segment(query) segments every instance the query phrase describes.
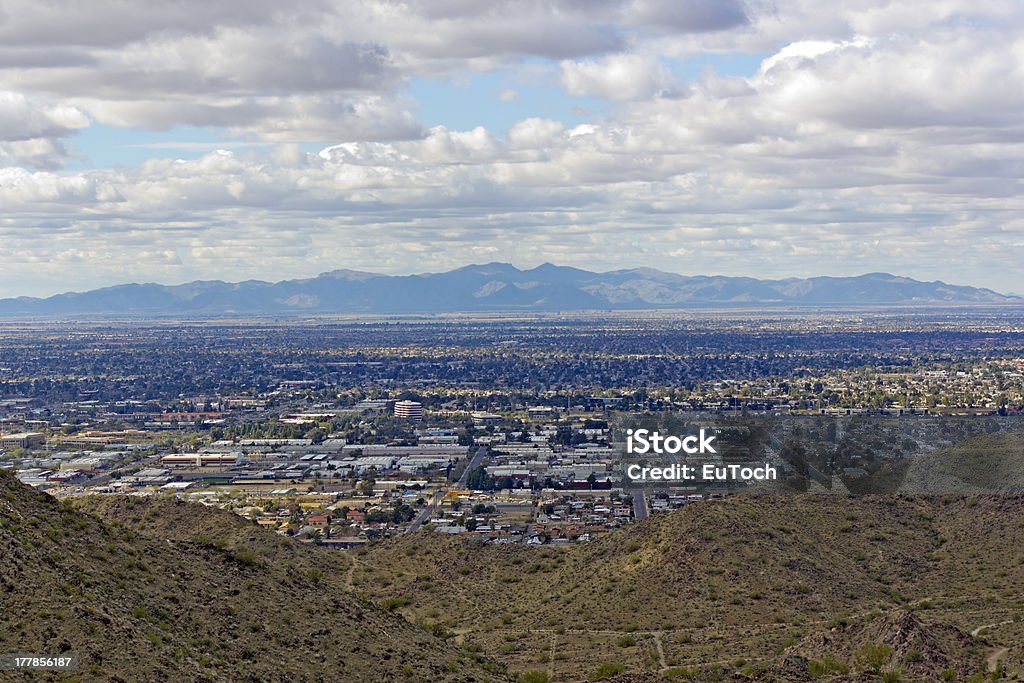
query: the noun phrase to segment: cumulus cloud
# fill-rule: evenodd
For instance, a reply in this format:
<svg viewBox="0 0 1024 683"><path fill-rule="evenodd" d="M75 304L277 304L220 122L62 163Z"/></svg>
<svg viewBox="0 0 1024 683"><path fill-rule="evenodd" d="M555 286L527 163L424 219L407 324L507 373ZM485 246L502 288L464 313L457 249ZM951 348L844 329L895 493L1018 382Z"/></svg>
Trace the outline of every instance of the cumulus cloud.
<svg viewBox="0 0 1024 683"><path fill-rule="evenodd" d="M699 0L635 0L629 7L629 19L633 22L674 31L691 32L720 31L748 24L749 19L747 9L742 2L734 0L723 0L716 2L703 2Z"/></svg>
<svg viewBox="0 0 1024 683"><path fill-rule="evenodd" d="M114 0L57 0L45 3L11 0L0 5L0 88L61 99L79 107L98 120L128 126L163 128L178 124L217 125L234 116L272 119L266 126L255 120L245 130L279 140L283 128L292 136L326 134L343 139L353 123L344 117L334 126L302 124L303 112L342 104L356 111L370 94L398 105L394 93L410 77L451 75L467 69L481 71L520 63L524 59L574 60L620 52L645 36L720 30L747 22L746 9L734 0L673 0L558 0L505 0L483 3L457 1L323 0L287 6L262 0L188 0L151 7ZM577 66L579 86L597 88L623 70L636 70L631 57L611 57L603 78L588 61ZM387 137L395 128L393 119L373 130L370 116L354 126L372 138ZM267 105L267 98L304 104L290 107ZM398 126L398 136L409 134L408 124ZM647 81L665 76L659 69ZM283 115L290 115L294 123L283 124Z"/></svg>
<svg viewBox="0 0 1024 683"><path fill-rule="evenodd" d="M260 25L273 20L280 10L280 3L269 0L183 0L176 2L149 6L124 0L57 0L41 3L24 0L10 0L0 5L0 43L9 46L115 46L142 39L155 33L191 33L208 31L210 27L226 25L235 26ZM315 2L311 6L323 7L323 3Z"/></svg>
<svg viewBox="0 0 1024 683"><path fill-rule="evenodd" d="M254 136L263 140L279 142L318 140L362 140L399 139L422 136L424 129L410 112L414 105L405 98L386 95L338 95L255 96L216 102L196 102L192 98L182 97L159 100L139 99L128 102L113 102L89 98L77 100L82 106L87 107L97 122L119 127L134 127L144 120L150 129L168 129L178 125L224 129L230 136Z"/></svg>
<svg viewBox="0 0 1024 683"><path fill-rule="evenodd" d="M5 163L35 168L53 169L60 167L66 152L62 139L87 126L89 122L86 116L77 108L61 104L53 104L31 99L20 93L0 92L0 165Z"/></svg>
<svg viewBox="0 0 1024 683"><path fill-rule="evenodd" d="M284 130L313 139L325 132L333 137L385 137L397 129L397 136L409 135L411 116L400 111L387 116L383 126L373 128L382 108L372 109L373 98L386 98L392 111L401 102L392 95L405 77L432 71L428 63L448 60L462 65L468 58L495 59L556 51L560 56L597 51L620 42L612 26L586 22L569 31L578 14L538 21L548 11L539 2L523 14L510 5L485 11L470 8L446 18L430 15L431 4L402 6L385 2L316 2L289 9L274 2L183 2L148 8L118 1L33 3L13 0L0 7L0 88L71 102L99 120L117 125L164 128L179 124L237 126L276 140ZM319 123L306 125L306 117L319 118Z"/></svg>
<svg viewBox="0 0 1024 683"><path fill-rule="evenodd" d="M560 137L565 127L561 122L549 119L529 118L517 122L508 132L508 138L510 145L517 148L534 150L547 149L560 142Z"/></svg>
<svg viewBox="0 0 1024 683"><path fill-rule="evenodd" d="M670 70L654 56L634 54L617 54L608 56L599 61L589 60L577 62L567 60L561 63L563 85L570 95L585 97L595 97L613 100L626 100L648 98L669 93L676 85Z"/></svg>
<svg viewBox="0 0 1024 683"><path fill-rule="evenodd" d="M778 276L881 270L1023 290L1018 260L1024 241L1020 179L1024 166L1024 43L1019 5L992 0L905 3L853 0L836 9L811 0L716 2L635 0L324 2L288 10L276 4L196 3L200 19L178 15L173 3L124 26L99 27L79 42L44 30L54 11L49 3L0 22L0 85L25 94L0 96L0 160L23 167L0 168L0 288L12 293L50 292L66 273L80 272L82 286L134 279L289 277L343 266L390 272L437 270L474 260L555 261L599 269L646 264L670 270ZM538 110L502 130L420 126L400 85L412 76L446 76L496 68L536 68L539 61L571 96L610 99L609 109L581 123ZM242 138L283 143L250 151L213 151L195 160L153 159L131 169L54 172L66 139L91 120L118 126L208 126ZM683 84L669 64L735 50L766 54L754 73L728 76L710 68ZM145 11L113 3L88 4L107 17ZM66 1L62 9L95 24L82 5ZM507 111L531 102L526 86L509 82L523 94ZM319 154L294 142L325 141Z"/></svg>
<svg viewBox="0 0 1024 683"><path fill-rule="evenodd" d="M39 138L63 137L88 125L87 119L77 108L61 105L49 105L32 100L20 93L0 92L0 140L7 141L29 140Z"/></svg>

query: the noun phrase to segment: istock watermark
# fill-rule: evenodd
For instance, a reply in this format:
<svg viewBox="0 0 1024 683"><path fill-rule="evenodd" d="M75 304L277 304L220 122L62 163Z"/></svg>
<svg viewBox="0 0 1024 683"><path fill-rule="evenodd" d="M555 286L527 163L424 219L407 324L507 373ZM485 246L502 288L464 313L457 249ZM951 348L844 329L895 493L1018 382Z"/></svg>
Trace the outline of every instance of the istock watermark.
<svg viewBox="0 0 1024 683"><path fill-rule="evenodd" d="M752 467L734 464L726 465L705 464L701 466L676 463L661 467L649 467L631 463L626 469L626 474L632 481L712 481L716 482L731 481L773 481L777 479L777 470L768 463Z"/></svg>
<svg viewBox="0 0 1024 683"><path fill-rule="evenodd" d="M649 466L645 464L629 464L625 471L627 478L635 482L658 481L719 482L738 481L773 481L778 479L778 471L769 463L726 464L711 462L699 463L673 463L662 466ZM668 455L719 456L714 443L718 436L701 427L698 434L682 436L671 435L665 436L658 432L646 429L626 429L626 452L630 455Z"/></svg>
<svg viewBox="0 0 1024 683"><path fill-rule="evenodd" d="M681 452L688 454L713 454L717 453L711 442L717 439L715 435L707 435L706 429L701 428L698 435L692 435L681 437L672 435L664 437L658 432L645 429L627 429L627 454L677 454Z"/></svg>

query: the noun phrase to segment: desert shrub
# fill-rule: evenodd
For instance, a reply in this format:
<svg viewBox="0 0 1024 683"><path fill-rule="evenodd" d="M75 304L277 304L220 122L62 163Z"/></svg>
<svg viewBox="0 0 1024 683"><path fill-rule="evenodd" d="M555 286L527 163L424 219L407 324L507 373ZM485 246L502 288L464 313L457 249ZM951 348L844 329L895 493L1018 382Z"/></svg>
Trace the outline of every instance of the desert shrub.
<svg viewBox="0 0 1024 683"><path fill-rule="evenodd" d="M865 670L872 673L879 673L886 664L891 660L893 653L892 647L882 644L867 644L858 649L855 655L855 660L860 667Z"/></svg>
<svg viewBox="0 0 1024 683"><path fill-rule="evenodd" d="M593 680L599 680L615 676L624 672L625 666L618 662L604 662L596 668Z"/></svg>
<svg viewBox="0 0 1024 683"><path fill-rule="evenodd" d="M900 668L890 668L881 672L880 676L883 683L897 683L903 680L903 670Z"/></svg>
<svg viewBox="0 0 1024 683"><path fill-rule="evenodd" d="M381 606L390 611L394 611L402 607L409 606L412 602L412 598L407 595L403 595L386 599Z"/></svg>
<svg viewBox="0 0 1024 683"><path fill-rule="evenodd" d="M234 552L234 558L243 565L250 566L255 565L257 561L257 556L254 551L247 549L239 549Z"/></svg>
<svg viewBox="0 0 1024 683"><path fill-rule="evenodd" d="M549 683L550 679L547 673L542 671L527 671L519 674L516 680L516 683Z"/></svg>
<svg viewBox="0 0 1024 683"><path fill-rule="evenodd" d="M815 677L820 677L832 673L848 673L849 668L846 664L827 654L822 660L813 660L808 663L808 672Z"/></svg>

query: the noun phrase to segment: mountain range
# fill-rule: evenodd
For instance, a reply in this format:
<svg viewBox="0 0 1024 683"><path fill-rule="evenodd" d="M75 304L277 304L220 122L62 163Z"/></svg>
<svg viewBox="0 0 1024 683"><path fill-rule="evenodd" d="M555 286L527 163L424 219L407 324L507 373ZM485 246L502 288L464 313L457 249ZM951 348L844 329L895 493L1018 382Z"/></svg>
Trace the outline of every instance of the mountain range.
<svg viewBox="0 0 1024 683"><path fill-rule="evenodd" d="M561 311L715 307L948 305L1024 304L1024 298L1001 294L989 289L952 285L940 281L926 282L884 273L873 273L852 277L821 277L766 280L744 277L678 275L649 268L596 272L546 263L524 271L504 262L464 266L448 272L395 276L348 270L331 271L312 278L271 282L251 280L238 283L197 281L180 285L126 284L79 293L71 292L44 298L23 297L0 299L0 316L64 316L114 314L154 316L202 315L377 314L507 311Z"/></svg>

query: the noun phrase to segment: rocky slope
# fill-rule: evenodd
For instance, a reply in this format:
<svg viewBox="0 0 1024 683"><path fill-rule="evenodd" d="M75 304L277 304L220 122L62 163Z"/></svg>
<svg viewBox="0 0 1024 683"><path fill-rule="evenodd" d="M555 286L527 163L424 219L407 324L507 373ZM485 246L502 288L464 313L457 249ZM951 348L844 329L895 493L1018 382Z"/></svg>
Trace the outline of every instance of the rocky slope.
<svg viewBox="0 0 1024 683"><path fill-rule="evenodd" d="M183 517L196 516L211 523L210 533L198 532L190 536L162 533L159 523L130 525L114 518L104 521L27 488L0 469L0 652L78 654L81 664L70 680L58 674L33 676L32 680L123 681L396 681L420 680L460 682L509 680L490 661L455 646L393 614L362 601L343 587L348 562L337 554L334 562L253 528L245 529L228 515L211 520L202 509L176 508ZM172 524L175 505L147 507L150 519Z"/></svg>

